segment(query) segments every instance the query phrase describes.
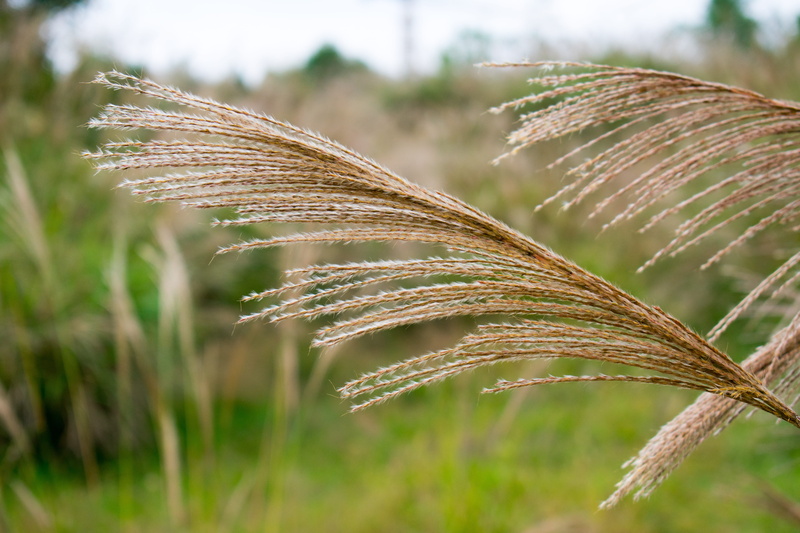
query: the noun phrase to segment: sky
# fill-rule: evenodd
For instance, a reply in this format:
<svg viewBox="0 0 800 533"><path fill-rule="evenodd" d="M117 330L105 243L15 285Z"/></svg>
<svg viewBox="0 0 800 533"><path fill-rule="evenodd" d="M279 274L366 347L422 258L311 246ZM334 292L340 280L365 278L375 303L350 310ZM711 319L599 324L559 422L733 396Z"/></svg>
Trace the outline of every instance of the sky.
<svg viewBox="0 0 800 533"><path fill-rule="evenodd" d="M669 52L681 42L675 36L703 25L707 0L292 0L235 0L213 1L191 0L87 0L86 4L55 17L46 28L51 54L58 68L68 70L75 62L79 50L86 49L117 59L124 64L143 65L157 75L179 66L200 79L215 81L234 75L249 83L258 83L267 72L299 67L324 44L333 44L343 55L366 62L372 69L391 76L400 76L406 71L404 36L406 9L411 9L412 58L414 71L434 71L444 51L451 49L465 31L477 32L490 38L487 59L494 61L518 61L526 58L544 45L575 54L589 55L610 46ZM745 3L749 15L759 20L767 36L795 29L795 19L800 13L800 0L750 0ZM549 59L581 59L576 57L553 57Z"/></svg>

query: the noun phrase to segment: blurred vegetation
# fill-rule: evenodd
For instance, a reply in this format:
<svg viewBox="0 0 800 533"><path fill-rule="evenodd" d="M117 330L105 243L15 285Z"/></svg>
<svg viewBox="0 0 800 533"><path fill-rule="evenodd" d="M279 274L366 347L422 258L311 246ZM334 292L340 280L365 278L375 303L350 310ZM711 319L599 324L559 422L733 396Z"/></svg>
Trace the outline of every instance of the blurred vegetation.
<svg viewBox="0 0 800 533"><path fill-rule="evenodd" d="M471 324L465 320L423 325L354 343L333 354L308 350L308 324L234 326L241 294L278 284L281 269L324 259L376 257L409 252L400 246L291 249L210 260L218 246L255 235L209 227L209 214L143 204L114 189L118 176L96 174L78 154L101 143L98 133L83 126L104 104L124 97L85 83L113 63L87 55L70 75L55 75L39 31L50 11L73 2L28 2L16 7L0 2L0 329L0 495L1 531L609 531L787 531L793 528L764 502L764 484L800 501L798 437L790 429L755 415L706 445L650 500L601 513L594 511L621 474L618 466L694 397L691 393L651 387L605 385L545 388L492 397L478 397L478 391L498 378L548 373L547 366L504 367L425 390L348 418L332 388L361 371L449 343ZM427 186L447 190L525 232L596 273L661 306L704 332L743 294L736 277L696 272L704 252L661 264L637 277L631 273L666 241L655 233L631 238L629 228L600 233L582 211L531 210L558 187L560 173L541 169L583 139L539 147L494 167L488 163L504 150L502 133L512 130L513 115L487 115L486 109L529 92L525 72L475 70L470 66L486 44L479 34L469 34L443 58L439 72L403 82L384 78L327 46L296 71L270 75L256 88L231 80L210 87L177 73L171 81L196 92L264 112L320 132ZM622 55L587 59L675 70L766 92L770 96L800 100L800 48L794 42L774 51L760 48L744 56L723 45L710 46L702 59L685 65ZM765 273L773 251L797 242L764 242L735 266L743 272ZM763 331L743 326L727 335L724 348L740 359L764 338ZM579 363L560 363L573 373L583 372ZM713 2L727 8L741 11L738 2Z"/></svg>
<svg viewBox="0 0 800 533"><path fill-rule="evenodd" d="M323 46L309 58L302 70L302 74L307 77L309 83L320 85L331 79L342 77L346 77L353 74L366 72L368 69L362 62L348 59L342 56L334 46L328 44Z"/></svg>
<svg viewBox="0 0 800 533"><path fill-rule="evenodd" d="M756 34L758 27L757 22L745 14L741 0L711 0L707 13L707 25L716 39L728 39L738 47L744 49L752 48L756 43Z"/></svg>

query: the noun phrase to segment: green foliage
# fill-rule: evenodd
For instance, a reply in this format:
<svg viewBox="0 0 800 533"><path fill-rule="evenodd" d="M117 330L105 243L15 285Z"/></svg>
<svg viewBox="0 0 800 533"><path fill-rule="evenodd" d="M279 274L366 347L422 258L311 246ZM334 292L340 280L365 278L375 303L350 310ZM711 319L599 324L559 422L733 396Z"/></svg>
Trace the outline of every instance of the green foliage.
<svg viewBox="0 0 800 533"><path fill-rule="evenodd" d="M213 485L205 486L187 475L187 498L191 519L171 527L159 458L147 455L135 459L135 475L123 485L111 470L98 490L86 491L80 476L58 465L40 467L24 481L48 512L53 528L41 528L10 488L5 495L11 521L22 531L99 532L126 528L147 531L325 532L424 531L590 531L598 533L639 532L790 533L794 527L764 506L758 478L771 471L770 484L791 497L800 489L797 479L791 431L780 432L775 446L759 435L776 430L769 421L761 418L732 428L728 438L714 440L685 465L682 475L668 481L656 498L602 512L593 509L619 475L618 464L649 436L654 415L661 422L679 410L689 396L678 398L664 389L647 392L641 387L612 387L599 396L568 386L524 395L483 397L477 403L470 389L484 381L475 376L388 404L377 411L341 418L341 403L328 395L319 398L292 423L283 446L275 446L278 422L263 406L240 406L228 423L218 426L216 433L225 436L215 451L217 469ZM185 463L196 475L204 460L191 435L186 435ZM595 416L600 401L607 420ZM126 491L130 492L129 504L120 509ZM270 468L265 455L278 467ZM771 453L752 454L754 449Z"/></svg>
<svg viewBox="0 0 800 533"><path fill-rule="evenodd" d="M745 14L742 4L742 0L711 0L706 16L707 26L715 37L726 39L743 49L751 49L756 43L756 35L758 28L756 21Z"/></svg>
<svg viewBox="0 0 800 533"><path fill-rule="evenodd" d="M43 12L47 14L51 14L57 11L74 7L86 3L87 0L24 0L17 2L14 8L10 8L8 0L3 0L0 3L0 10L15 9L19 11L27 10Z"/></svg>
<svg viewBox="0 0 800 533"><path fill-rule="evenodd" d="M333 46L328 44L323 46L309 58L302 70L303 74L311 81L317 83L324 83L336 78L353 74L366 72L367 68L362 62L348 59L341 55L337 49Z"/></svg>

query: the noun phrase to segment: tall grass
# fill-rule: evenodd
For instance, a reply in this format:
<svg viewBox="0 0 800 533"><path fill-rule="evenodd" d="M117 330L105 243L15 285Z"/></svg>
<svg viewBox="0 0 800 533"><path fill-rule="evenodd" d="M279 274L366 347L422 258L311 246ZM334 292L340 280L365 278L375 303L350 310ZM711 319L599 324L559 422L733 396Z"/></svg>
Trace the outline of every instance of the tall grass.
<svg viewBox="0 0 800 533"><path fill-rule="evenodd" d="M484 369L346 418L333 389L359 373L413 354L452 346L474 322L465 317L399 328L396 333L364 337L324 351L308 347L309 324L283 321L280 342L274 327L257 323L232 326L237 314L258 311L258 303L236 305L236 297L254 288L278 285L278 271L327 260L338 263L409 259L431 251L420 245L351 245L344 247L294 247L208 260L215 249L237 239L263 238L272 226L205 227L207 213L131 202L126 191L112 191L117 176L95 173L75 154L106 140L106 134L82 126L105 103L149 105L143 98L82 83L110 65L88 57L73 76L34 81L35 67L18 68L13 79L40 92L9 91L1 103L4 145L0 191L0 329L10 341L0 348L2 380L12 414L0 422L2 444L0 522L9 530L36 531L204 531L536 530L571 527L602 531L714 530L781 531L780 519L758 503L762 478L791 497L796 491L792 426L772 428L764 414L703 445L651 500L595 514L593 508L617 478L616 465L692 398L691 392L637 385L574 386L516 389L508 395L474 396L487 380L609 371L596 363L542 361ZM630 267L645 262L668 237L669 223L652 229L649 240L628 239L627 230L611 228L599 239L582 223L588 208L579 204L565 217L548 208L531 215L531 207L557 188L560 170L543 170L556 146L562 151L588 138L575 134L560 144L536 146L494 168L485 164L504 149L500 132L513 130L514 114L485 114L488 107L530 92L519 72L454 72L402 86L366 73L314 85L301 72L272 76L252 91L232 82L209 88L183 76L179 85L250 108L280 110L281 116L334 136L427 187L448 190L633 293L659 305L701 331L709 330L737 294L713 266L703 285L691 284L693 261L657 263L638 277L629 277ZM55 317L49 313L31 246L15 225L20 209L7 172L17 157L55 274L63 307ZM89 489L59 348L52 334L56 327L65 329L90 412L89 424L99 481ZM769 69L765 62L734 72L740 84L763 89ZM737 322L720 344L738 361L748 349L736 344ZM695 295L690 304L677 296L685 285ZM206 386L212 413L201 407ZM622 235L630 245L621 250L613 246ZM185 286L164 288L168 277ZM25 434L13 431L15 417Z"/></svg>
<svg viewBox="0 0 800 533"><path fill-rule="evenodd" d="M632 200L620 210L605 227L651 212L659 203L667 205L651 215L642 232L699 204L695 214L677 227L671 240L639 269L648 268L663 256L674 256L711 240L737 221L747 219L747 225L700 267L706 269L770 227L793 219L797 211L796 190L799 104L769 98L752 91L665 72L566 63L556 65L588 70L572 74L541 76L536 82L552 89L506 104L496 110L545 102L544 108L525 116L521 127L509 137L516 151L542 140L557 138L600 125L609 126L599 138L620 136L624 138L566 173L573 180L541 205L566 197L564 209L582 201L599 190L609 190L589 216L593 217L626 196ZM647 495L705 438L728 424L742 410L706 396L663 429L630 464L635 468L621 483L617 492L603 505L612 505L635 486L642 485L639 496ZM791 323L773 335L770 342L742 365L786 395L797 386L797 312L790 307L784 320ZM712 342L757 301L767 295L776 296L795 284L798 255L793 253L714 326L707 336ZM592 141L555 161L554 166L592 146ZM691 191L684 200L664 202L678 191ZM551 68L553 63L525 66ZM625 178L636 167L639 176ZM716 178L696 187L710 176Z"/></svg>
<svg viewBox="0 0 800 533"><path fill-rule="evenodd" d="M781 377L788 388L794 381L795 327L785 328L749 365L739 366L717 348L659 308L644 303L471 206L447 194L416 185L343 146L290 124L117 72L99 76L98 83L191 108L194 114L130 106L109 105L93 127L162 130L210 136L206 139L109 142L101 152L86 154L106 170L180 169L185 172L134 180L124 184L154 201L178 201L197 208L234 208L239 216L219 221L219 226L232 227L271 222L336 225L332 228L248 241L222 249L222 253L298 243L377 242L414 242L445 245L448 255L416 259L319 264L293 270L286 285L247 296L244 301L281 297L284 301L242 318L242 323L265 317L277 321L333 315L352 315L319 330L314 343L329 347L367 334L418 322L450 317L510 315L514 321L485 323L453 347L435 351L366 374L339 389L344 398L371 395L352 409L359 410L462 372L500 362L572 357L645 369L645 374L546 377L500 382L487 393L547 383L586 381L643 382L695 389L757 407L800 428L800 419L747 368L755 366L768 381ZM589 73L544 77L538 82L558 88L506 104L512 106L560 100L528 115L511 139L524 147L539 141L564 136L592 125L630 119L600 136L599 140L664 115L665 119L634 134L573 171L580 179L562 191L578 191L576 201L635 166L692 135L698 138L599 204L601 209L639 185L635 201L617 219L635 215L664 195L711 170L744 161L749 167L721 184L738 183L741 187L689 222L694 232L732 205L766 194L766 201L782 201L792 191L771 189L769 185L793 175L792 141L797 107L746 91L676 75L645 70L590 66ZM651 468L644 480L628 478L606 505L612 505L634 485L645 484L645 495L688 452L667 454L673 466ZM710 426L700 412L702 427L686 441L694 445L735 415L726 403ZM365 290L410 279L437 279L445 276L456 280L361 293ZM775 220L775 215L763 218L711 259L710 265L743 240ZM759 288L712 331L712 339L764 291ZM669 428L654 439L658 459L676 439ZM666 250L678 249L688 233L684 224ZM651 225L684 207L685 201L653 218ZM669 111L686 108L694 110L674 118ZM790 259L778 272L781 276L795 265ZM748 151L725 154L754 143ZM791 203L785 209L787 218L795 211Z"/></svg>

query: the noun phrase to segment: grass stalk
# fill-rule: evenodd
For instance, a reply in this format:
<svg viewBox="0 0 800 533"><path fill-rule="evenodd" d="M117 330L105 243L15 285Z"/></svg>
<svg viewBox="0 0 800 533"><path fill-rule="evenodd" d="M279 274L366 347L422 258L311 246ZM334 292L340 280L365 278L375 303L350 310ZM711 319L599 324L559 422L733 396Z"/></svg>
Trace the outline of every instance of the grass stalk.
<svg viewBox="0 0 800 533"><path fill-rule="evenodd" d="M99 478L99 469L95 453L95 445L90 424L88 402L82 380L80 366L76 356L71 347L70 334L65 328L68 316L61 302L61 290L55 274L55 265L41 218L29 186L29 181L19 156L13 148L4 147L3 153L5 160L9 186L14 203L9 209L8 224L16 230L21 242L25 243L42 284L42 304L45 310L46 319L52 329L53 336L57 341L59 358L63 369L69 391L71 420L75 432L87 482L90 487L95 485Z"/></svg>
<svg viewBox="0 0 800 533"><path fill-rule="evenodd" d="M185 134L188 139L108 142L99 152L85 154L103 170L169 172L122 183L151 202L177 202L197 209L233 209L234 215L215 224L230 227L273 222L316 226L310 231L242 242L222 249L220 253L311 243L415 242L444 249L444 257L313 265L290 272L290 281L276 289L253 293L244 300L280 300L240 319L245 321L336 316L338 320L318 330L315 346L333 346L368 334L430 320L465 316L486 317L486 321L454 346L407 359L355 378L338 390L344 398L359 399L352 409L356 411L467 371L498 363L564 358L594 361L638 369L630 374L549 377L499 382L490 392L548 383L612 381L643 382L691 389L753 406L800 428L799 416L766 386L760 374L738 364L710 342L667 313L632 296L476 208L448 194L418 186L348 148L314 133L275 119L113 71L97 78L99 84L178 105L178 111L110 104L91 125L95 127ZM524 116L521 128L510 137L519 149L540 141L569 135L591 125L604 125L622 118L643 129L570 173L576 178L557 197L575 193L575 204L642 160L698 135L688 148L666 157L648 172L611 195L611 200L635 190L639 194L615 221L638 214L704 172L696 167L717 168L717 157L732 165L747 159L758 164L781 151L759 144L761 139L793 134L800 122L800 106L769 100L755 93L667 73L598 66L583 72L541 78L548 91L506 104L500 109L544 102L544 108ZM276 388L285 397L276 400L276 434L271 451L284 439L289 402L284 383ZM747 202L761 193L747 188L754 176L742 173L741 199ZM784 159L769 168L773 179L784 177ZM752 231L759 232L775 218L766 216ZM271 513L271 525L280 524L280 512ZM679 232L676 247L692 237ZM419 284L410 288L398 284L408 280ZM791 203L780 217L791 218ZM612 133L627 133L624 124Z"/></svg>

